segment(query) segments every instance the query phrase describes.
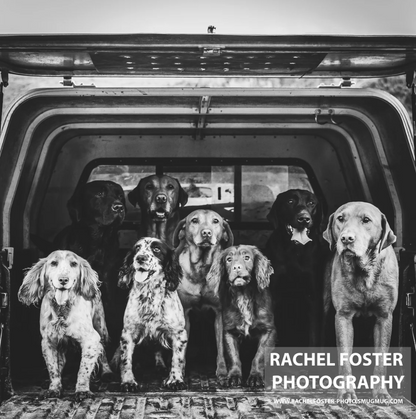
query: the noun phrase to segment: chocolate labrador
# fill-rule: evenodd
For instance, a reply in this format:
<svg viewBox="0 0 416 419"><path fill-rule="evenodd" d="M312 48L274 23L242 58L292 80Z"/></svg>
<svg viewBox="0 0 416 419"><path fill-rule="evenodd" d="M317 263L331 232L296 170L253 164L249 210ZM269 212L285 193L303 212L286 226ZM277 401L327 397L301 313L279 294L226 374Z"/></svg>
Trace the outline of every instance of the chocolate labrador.
<svg viewBox="0 0 416 419"><path fill-rule="evenodd" d="M173 233L180 219L179 208L185 206L188 200L188 196L181 186L178 180L172 177L165 175L157 175L155 174L141 179L138 185L128 195L128 199L133 206L139 205L141 212L141 236L153 237L158 238L171 246Z"/></svg>
<svg viewBox="0 0 416 419"><path fill-rule="evenodd" d="M350 202L341 206L330 216L327 228L323 236L334 252L327 268L327 274L325 280L324 303L324 309L327 314L332 300L336 312L335 319L335 328L338 351L350 355L352 351L354 334L352 321L355 316L375 316L376 320L373 333L375 352L387 353L389 349L392 327L393 311L397 303L399 276L397 259L392 244L396 241L396 237L392 231L386 218L377 207L369 203L363 202ZM372 390L374 398L390 398L387 390L378 385ZM356 398L354 388L345 388L338 391L338 398ZM349 361L339 368L340 375L347 376L353 374ZM385 376L386 367L381 363L374 368L374 376Z"/></svg>

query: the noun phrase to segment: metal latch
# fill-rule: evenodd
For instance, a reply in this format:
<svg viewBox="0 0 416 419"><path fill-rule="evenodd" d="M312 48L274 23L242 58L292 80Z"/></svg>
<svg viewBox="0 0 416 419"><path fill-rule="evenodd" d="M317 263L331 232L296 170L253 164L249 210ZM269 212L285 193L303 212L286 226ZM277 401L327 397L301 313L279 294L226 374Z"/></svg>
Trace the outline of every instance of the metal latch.
<svg viewBox="0 0 416 419"><path fill-rule="evenodd" d="M3 262L4 264L9 270L12 269L14 260L14 248L12 247L4 247L2 251L3 255Z"/></svg>
<svg viewBox="0 0 416 419"><path fill-rule="evenodd" d="M406 297L405 301L406 307L412 310L412 314L414 317L415 311L413 303L413 299L415 295L415 287L411 287L411 292L406 293Z"/></svg>
<svg viewBox="0 0 416 419"><path fill-rule="evenodd" d="M7 308L9 303L8 293L0 293L0 308L3 309Z"/></svg>

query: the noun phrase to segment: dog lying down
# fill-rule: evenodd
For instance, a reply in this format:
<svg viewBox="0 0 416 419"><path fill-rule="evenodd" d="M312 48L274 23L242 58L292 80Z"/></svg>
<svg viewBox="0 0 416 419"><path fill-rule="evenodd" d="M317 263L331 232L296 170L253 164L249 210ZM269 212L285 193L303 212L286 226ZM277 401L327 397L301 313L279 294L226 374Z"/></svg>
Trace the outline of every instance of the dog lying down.
<svg viewBox="0 0 416 419"><path fill-rule="evenodd" d="M102 363L102 373L112 375L105 353L103 345L109 340L99 288L98 274L93 270L88 262L71 251L54 251L47 257L40 260L27 272L18 293L18 300L26 305L37 304L41 301L40 316L40 326L42 351L50 378L50 387L42 396L47 397L60 397L62 393L61 373L65 365L67 344L68 340L73 340L80 345L82 352L81 361L76 384L75 397L78 401L92 396L90 389L90 377L98 363Z"/></svg>

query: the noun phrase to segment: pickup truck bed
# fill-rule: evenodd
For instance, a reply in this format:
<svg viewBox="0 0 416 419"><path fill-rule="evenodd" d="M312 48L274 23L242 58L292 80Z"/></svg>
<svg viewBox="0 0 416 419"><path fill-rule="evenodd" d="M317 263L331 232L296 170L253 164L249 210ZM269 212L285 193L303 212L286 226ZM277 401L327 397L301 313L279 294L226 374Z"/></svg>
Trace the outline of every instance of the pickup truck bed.
<svg viewBox="0 0 416 419"><path fill-rule="evenodd" d="M416 417L416 407L406 400L401 404L382 405L372 404L344 404L319 402L316 392L300 392L249 390L245 388L219 389L213 371L205 371L201 374L193 372L187 375L188 390L174 392L163 391L161 385L164 374L155 374L155 370L150 370L141 377L142 391L136 394L121 393L118 382L105 383L95 382L91 387L95 394L95 398L77 402L73 399L74 381L64 383L64 397L60 399L40 399L44 384L30 385L24 382L15 382L16 395L0 406L0 418L14 419L45 418L52 419L64 418L79 419L84 418L93 419L162 418L228 418L232 419L253 418L285 418L365 419L374 418L403 419ZM313 403L299 403L300 399L314 399ZM330 398L336 398L335 392Z"/></svg>

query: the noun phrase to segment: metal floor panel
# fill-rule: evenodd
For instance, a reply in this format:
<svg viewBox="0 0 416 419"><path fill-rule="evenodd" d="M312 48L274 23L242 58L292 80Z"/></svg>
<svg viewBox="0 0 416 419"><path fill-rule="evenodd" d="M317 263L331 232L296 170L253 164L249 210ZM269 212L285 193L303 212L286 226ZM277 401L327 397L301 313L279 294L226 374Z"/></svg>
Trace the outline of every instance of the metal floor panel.
<svg viewBox="0 0 416 419"><path fill-rule="evenodd" d="M379 405L363 405L313 404L295 403L302 397L306 398L313 395L306 393L300 394L280 394L264 391L248 392L241 389L198 392L183 391L175 392L149 392L134 394L99 392L94 399L87 399L81 402L75 402L69 394L62 399L48 399L42 400L33 394L16 395L0 406L0 418L15 419L57 419L64 418L79 419L83 418L94 419L152 419L163 418L200 419L204 418L257 419L275 418L284 419L300 418L333 419L374 419L407 419L416 418L416 407L408 402L400 405L383 406ZM282 395L289 400L281 400Z"/></svg>

